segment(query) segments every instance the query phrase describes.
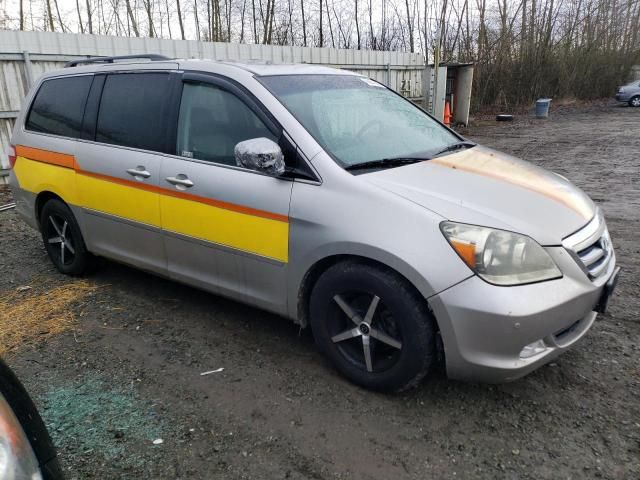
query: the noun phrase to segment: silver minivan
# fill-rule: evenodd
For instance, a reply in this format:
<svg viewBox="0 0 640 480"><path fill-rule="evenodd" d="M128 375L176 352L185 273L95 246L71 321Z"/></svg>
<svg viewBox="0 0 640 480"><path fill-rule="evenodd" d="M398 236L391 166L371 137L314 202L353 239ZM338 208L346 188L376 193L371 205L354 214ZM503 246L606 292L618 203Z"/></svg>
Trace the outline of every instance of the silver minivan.
<svg viewBox="0 0 640 480"><path fill-rule="evenodd" d="M66 69L45 74L31 90L15 125L10 155L11 183L19 214L42 233L45 249L59 271L76 276L86 271L95 256L103 256L283 315L304 327L310 326L320 349L343 375L359 384L372 389L400 390L416 385L443 357L450 378L492 382L513 380L552 360L586 334L614 289L619 270L603 215L588 197L565 178L462 138L406 99L367 77L321 66L249 64L169 59L150 55L143 58L103 58L74 62Z"/></svg>

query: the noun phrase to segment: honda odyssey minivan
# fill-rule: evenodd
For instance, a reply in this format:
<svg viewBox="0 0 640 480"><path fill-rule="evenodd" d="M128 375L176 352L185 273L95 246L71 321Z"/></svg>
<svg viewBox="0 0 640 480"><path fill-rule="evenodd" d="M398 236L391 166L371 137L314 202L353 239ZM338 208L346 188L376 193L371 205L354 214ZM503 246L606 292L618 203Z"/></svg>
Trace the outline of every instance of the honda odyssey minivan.
<svg viewBox="0 0 640 480"><path fill-rule="evenodd" d="M317 345L337 369L352 381L372 389L400 390L416 385L442 356L450 378L489 382L511 381L552 360L583 337L606 306L617 279L616 258L602 213L587 196L565 178L462 138L406 99L372 79L350 72L320 66L249 64L170 59L152 55L135 58L102 58L73 62L65 69L45 74L31 90L15 125L10 156L12 186L19 214L40 233L52 262L60 272L79 276L99 255L274 312L312 329Z"/></svg>

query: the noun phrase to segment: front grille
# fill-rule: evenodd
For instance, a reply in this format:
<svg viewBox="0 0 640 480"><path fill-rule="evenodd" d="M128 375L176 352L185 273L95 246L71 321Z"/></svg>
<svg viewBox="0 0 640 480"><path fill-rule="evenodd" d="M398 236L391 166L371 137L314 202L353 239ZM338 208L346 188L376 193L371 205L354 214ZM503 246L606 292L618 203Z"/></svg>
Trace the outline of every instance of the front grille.
<svg viewBox="0 0 640 480"><path fill-rule="evenodd" d="M563 245L571 252L590 279L594 280L605 274L613 255L613 250L609 234L601 212L598 210L593 220L582 229L564 240Z"/></svg>
<svg viewBox="0 0 640 480"><path fill-rule="evenodd" d="M611 256L610 242L604 235L592 245L577 253L580 259L589 272L591 277L596 278L600 276L605 271Z"/></svg>

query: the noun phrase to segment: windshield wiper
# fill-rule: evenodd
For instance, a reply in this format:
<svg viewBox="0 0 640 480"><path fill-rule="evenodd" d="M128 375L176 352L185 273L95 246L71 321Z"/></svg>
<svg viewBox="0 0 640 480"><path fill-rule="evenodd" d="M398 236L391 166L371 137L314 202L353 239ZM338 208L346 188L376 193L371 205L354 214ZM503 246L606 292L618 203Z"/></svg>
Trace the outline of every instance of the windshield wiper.
<svg viewBox="0 0 640 480"><path fill-rule="evenodd" d="M445 153L450 152L461 149L471 148L477 145L473 142L469 141L461 141L456 143L449 145L436 153L432 156L435 157L441 155Z"/></svg>
<svg viewBox="0 0 640 480"><path fill-rule="evenodd" d="M380 159L364 162L347 166L345 170L351 171L356 170L393 168L399 166L415 163L431 159L445 153L461 149L471 148L477 145L473 142L469 141L461 141L450 145L449 145L433 154L425 154L421 156L405 157L396 157Z"/></svg>
<svg viewBox="0 0 640 480"><path fill-rule="evenodd" d="M392 158L387 158L364 162L347 166L344 169L348 171L366 169L380 169L389 168L420 162L429 159L424 157L396 157Z"/></svg>

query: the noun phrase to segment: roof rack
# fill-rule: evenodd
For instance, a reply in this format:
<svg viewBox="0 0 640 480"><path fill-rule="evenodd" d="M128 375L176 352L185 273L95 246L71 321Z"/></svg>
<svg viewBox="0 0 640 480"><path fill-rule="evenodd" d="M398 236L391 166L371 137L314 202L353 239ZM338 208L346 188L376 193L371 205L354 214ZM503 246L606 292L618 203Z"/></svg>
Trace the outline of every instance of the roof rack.
<svg viewBox="0 0 640 480"><path fill-rule="evenodd" d="M131 55L107 57L92 57L84 59L74 60L69 62L65 64L65 68L69 67L73 67L86 64L101 63L114 63L121 60L142 59L146 59L152 61L158 61L171 60L170 58L162 55L154 54L137 54L135 55Z"/></svg>

